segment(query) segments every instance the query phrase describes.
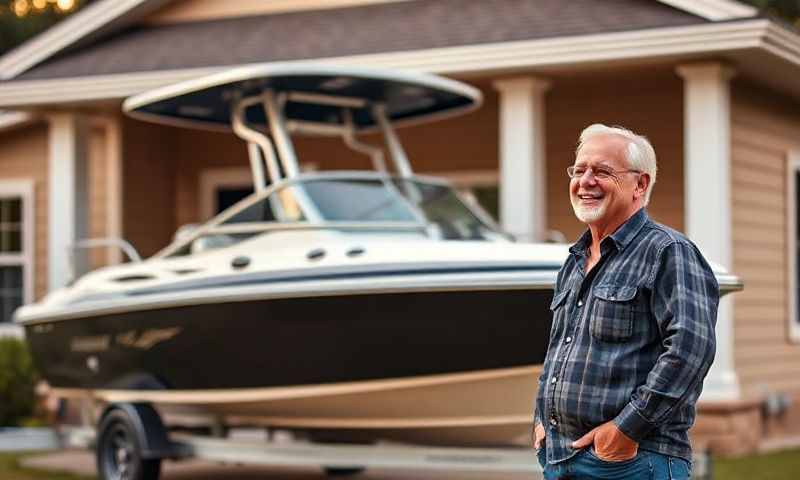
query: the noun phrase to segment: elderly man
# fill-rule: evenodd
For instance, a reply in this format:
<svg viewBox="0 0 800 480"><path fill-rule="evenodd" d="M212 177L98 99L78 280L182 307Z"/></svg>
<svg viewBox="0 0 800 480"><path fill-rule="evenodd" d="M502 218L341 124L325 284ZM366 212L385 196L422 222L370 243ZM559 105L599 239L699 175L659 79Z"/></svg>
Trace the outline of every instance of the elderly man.
<svg viewBox="0 0 800 480"><path fill-rule="evenodd" d="M589 228L570 249L570 254L559 274L552 303L553 323L547 356L539 383L535 415L534 442L546 479L666 479L689 478L692 454L688 433L695 417L695 405L716 348L714 332L719 296L718 284L710 268L695 245L683 235L650 219L645 211L656 177L656 154L647 139L628 130L595 124L582 131L574 165L566 169L570 180L570 198L576 217Z"/></svg>

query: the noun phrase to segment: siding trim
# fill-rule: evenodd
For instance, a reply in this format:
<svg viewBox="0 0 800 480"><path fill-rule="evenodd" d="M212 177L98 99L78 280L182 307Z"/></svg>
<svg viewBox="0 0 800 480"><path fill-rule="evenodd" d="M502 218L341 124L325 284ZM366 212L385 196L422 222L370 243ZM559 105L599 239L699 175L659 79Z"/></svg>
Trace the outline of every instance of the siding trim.
<svg viewBox="0 0 800 480"><path fill-rule="evenodd" d="M23 303L27 304L34 300L35 262L35 199L34 180L29 178L0 179L0 197L17 197L22 199L22 220L23 224L22 239L22 254L0 254L0 265L21 265L23 269ZM21 327L15 324L0 324L0 337L7 336L13 336L22 337L23 331Z"/></svg>
<svg viewBox="0 0 800 480"><path fill-rule="evenodd" d="M797 290L798 260L797 250L798 246L797 231L798 213L797 204L795 200L798 187L794 173L800 173L800 149L792 149L787 156L787 191L786 202L787 222L786 235L787 255L789 267L787 270L788 300L787 310L789 314L787 318L787 327L789 339L793 342L800 343L800 323L796 319L799 313L797 304L798 300Z"/></svg>

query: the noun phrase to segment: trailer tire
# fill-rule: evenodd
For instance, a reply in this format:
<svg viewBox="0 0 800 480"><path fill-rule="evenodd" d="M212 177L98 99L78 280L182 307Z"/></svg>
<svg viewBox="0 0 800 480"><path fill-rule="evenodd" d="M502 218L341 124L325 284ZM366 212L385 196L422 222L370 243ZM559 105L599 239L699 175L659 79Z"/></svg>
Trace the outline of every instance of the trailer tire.
<svg viewBox="0 0 800 480"><path fill-rule="evenodd" d="M136 427L127 413L120 409L115 409L107 414L101 423L98 434L96 457L99 480L159 480L161 465L161 458L146 459L142 457L141 441L138 437Z"/></svg>

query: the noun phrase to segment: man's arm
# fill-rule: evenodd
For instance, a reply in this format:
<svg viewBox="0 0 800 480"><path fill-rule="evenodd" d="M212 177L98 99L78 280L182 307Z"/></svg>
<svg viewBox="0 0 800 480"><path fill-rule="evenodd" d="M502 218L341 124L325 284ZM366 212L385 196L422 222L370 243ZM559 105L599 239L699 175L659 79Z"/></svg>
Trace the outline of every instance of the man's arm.
<svg viewBox="0 0 800 480"><path fill-rule="evenodd" d="M652 283L651 308L661 332L663 351L648 376L645 384L637 388L630 401L613 421L622 432L636 442L640 442L651 430L669 419L679 406L689 401L696 402L700 386L713 360L715 351L715 326L719 297L719 288L713 273L696 248L684 242L675 242L662 249Z"/></svg>

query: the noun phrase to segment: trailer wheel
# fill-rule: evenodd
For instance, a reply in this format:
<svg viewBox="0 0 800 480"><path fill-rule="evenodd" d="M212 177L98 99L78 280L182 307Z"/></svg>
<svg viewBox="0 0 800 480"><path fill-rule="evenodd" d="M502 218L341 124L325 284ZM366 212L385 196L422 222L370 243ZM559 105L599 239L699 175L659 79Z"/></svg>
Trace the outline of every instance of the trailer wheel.
<svg viewBox="0 0 800 480"><path fill-rule="evenodd" d="M325 474L329 477L338 477L356 475L361 473L365 471L365 467L350 467L346 468L336 467L324 467Z"/></svg>
<svg viewBox="0 0 800 480"><path fill-rule="evenodd" d="M96 455L98 473L100 480L158 480L160 474L161 458L147 459L142 458L141 442L137 436L135 427L129 416L123 410L114 410L109 413L103 421L99 430Z"/></svg>

